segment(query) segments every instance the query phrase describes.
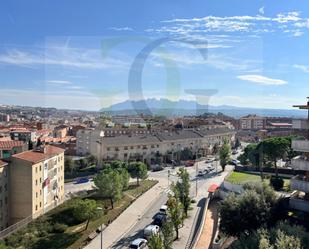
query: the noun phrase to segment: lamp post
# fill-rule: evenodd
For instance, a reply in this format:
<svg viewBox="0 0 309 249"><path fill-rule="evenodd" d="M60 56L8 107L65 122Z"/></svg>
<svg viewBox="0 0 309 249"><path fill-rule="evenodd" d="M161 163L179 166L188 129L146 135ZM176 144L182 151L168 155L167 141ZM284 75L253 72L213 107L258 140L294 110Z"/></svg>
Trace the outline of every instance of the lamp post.
<svg viewBox="0 0 309 249"><path fill-rule="evenodd" d="M103 223L101 223L100 230L100 238L101 242L100 243L101 247L99 248L103 249ZM103 208L101 207L97 207L97 210L101 210L99 211L103 212Z"/></svg>

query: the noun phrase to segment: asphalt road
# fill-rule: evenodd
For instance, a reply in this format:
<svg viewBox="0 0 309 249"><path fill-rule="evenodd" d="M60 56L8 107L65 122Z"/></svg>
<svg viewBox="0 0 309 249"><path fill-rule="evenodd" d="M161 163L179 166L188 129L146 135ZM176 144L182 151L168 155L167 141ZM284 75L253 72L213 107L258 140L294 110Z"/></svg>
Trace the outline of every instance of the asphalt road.
<svg viewBox="0 0 309 249"><path fill-rule="evenodd" d="M121 248L127 248L132 241L137 238L143 237L143 232L144 228L152 222L152 218L159 210L162 205L166 203L168 194L166 193L169 191L165 191L155 200L154 200L153 204L145 213L142 217L139 217L138 221L112 248L118 249ZM197 178L198 182L198 189L204 188L206 183L216 175L218 175L215 171L206 175L202 177L196 177L196 166L190 167L185 168L188 170L190 176L191 186L190 192L191 196L195 196L196 185L195 184ZM170 170L170 183L178 179L176 173L179 167L174 168L176 169L167 168L161 171L155 172L149 172L149 178L153 178L159 180L163 178L168 179L168 170ZM199 162L198 169L204 169L209 165L203 162ZM221 170L221 167L218 167L218 171Z"/></svg>

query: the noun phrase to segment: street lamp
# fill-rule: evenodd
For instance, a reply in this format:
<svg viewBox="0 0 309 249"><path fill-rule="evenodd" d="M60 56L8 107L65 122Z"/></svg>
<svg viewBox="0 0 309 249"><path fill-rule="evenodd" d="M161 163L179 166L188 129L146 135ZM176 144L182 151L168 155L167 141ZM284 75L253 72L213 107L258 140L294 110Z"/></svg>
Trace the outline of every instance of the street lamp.
<svg viewBox="0 0 309 249"><path fill-rule="evenodd" d="M100 230L100 236L101 244L100 242L101 245L101 249L103 249L103 223L101 223ZM101 207L97 207L97 210L101 210L99 211L103 212L103 208Z"/></svg>

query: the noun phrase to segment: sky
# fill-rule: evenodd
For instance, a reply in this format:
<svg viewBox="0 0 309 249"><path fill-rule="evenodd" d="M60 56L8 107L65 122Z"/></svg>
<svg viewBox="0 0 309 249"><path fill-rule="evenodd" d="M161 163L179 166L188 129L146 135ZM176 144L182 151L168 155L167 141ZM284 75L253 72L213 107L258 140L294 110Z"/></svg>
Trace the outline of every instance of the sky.
<svg viewBox="0 0 309 249"><path fill-rule="evenodd" d="M74 109L97 110L128 99L133 100L156 98L198 100L200 104L227 105L246 107L291 109L293 104L302 104L309 95L309 2L305 0L264 1L216 0L162 0L150 1L140 0L122 1L116 0L110 1L94 0L90 1L72 0L61 1L27 0L3 0L0 9L0 104L39 106Z"/></svg>

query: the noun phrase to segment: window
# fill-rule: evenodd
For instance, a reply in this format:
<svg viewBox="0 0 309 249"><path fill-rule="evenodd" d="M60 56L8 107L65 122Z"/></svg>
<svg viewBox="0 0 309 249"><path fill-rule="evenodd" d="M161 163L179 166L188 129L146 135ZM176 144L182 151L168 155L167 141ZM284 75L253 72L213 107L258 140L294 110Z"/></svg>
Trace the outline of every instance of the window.
<svg viewBox="0 0 309 249"><path fill-rule="evenodd" d="M36 198L38 198L38 192L36 192Z"/></svg>
<svg viewBox="0 0 309 249"><path fill-rule="evenodd" d="M38 171L38 168L36 166L35 168L35 173L39 172Z"/></svg>
<svg viewBox="0 0 309 249"><path fill-rule="evenodd" d="M7 189L7 184L4 185L4 190L7 191L8 187Z"/></svg>
<svg viewBox="0 0 309 249"><path fill-rule="evenodd" d="M39 171L41 171L42 170L42 166L40 165L39 167Z"/></svg>
<svg viewBox="0 0 309 249"><path fill-rule="evenodd" d="M40 190L40 195L42 195L42 190Z"/></svg>
<svg viewBox="0 0 309 249"><path fill-rule="evenodd" d="M134 149L134 146L131 146L130 149Z"/></svg>
<svg viewBox="0 0 309 249"><path fill-rule="evenodd" d="M128 147L126 146L125 145L124 150L128 150Z"/></svg>
<svg viewBox="0 0 309 249"><path fill-rule="evenodd" d="M35 185L37 186L38 185L38 181L36 179L35 181Z"/></svg>
<svg viewBox="0 0 309 249"><path fill-rule="evenodd" d="M40 201L40 206L41 208L42 204Z"/></svg>
<svg viewBox="0 0 309 249"><path fill-rule="evenodd" d="M40 176L40 183L42 183L42 178Z"/></svg>
<svg viewBox="0 0 309 249"><path fill-rule="evenodd" d="M38 210L38 206L36 205L35 207L35 211L37 211Z"/></svg>

